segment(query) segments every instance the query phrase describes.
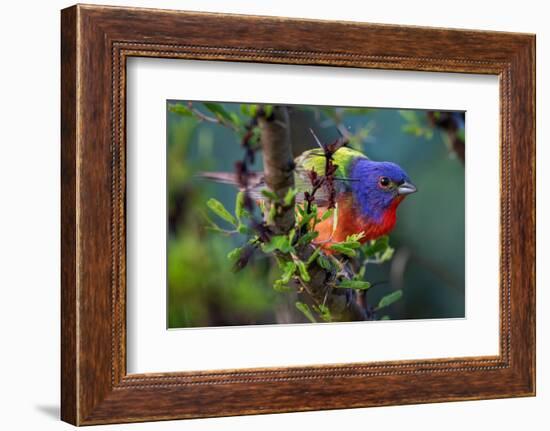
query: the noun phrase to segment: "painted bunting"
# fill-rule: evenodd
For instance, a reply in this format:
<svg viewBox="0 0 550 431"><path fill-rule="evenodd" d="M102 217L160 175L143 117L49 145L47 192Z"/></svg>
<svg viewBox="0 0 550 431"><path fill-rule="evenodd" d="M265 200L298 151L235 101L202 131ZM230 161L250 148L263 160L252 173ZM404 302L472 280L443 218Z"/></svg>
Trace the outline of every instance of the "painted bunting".
<svg viewBox="0 0 550 431"><path fill-rule="evenodd" d="M404 170L396 163L372 161L360 152L346 147L341 147L333 155L333 162L337 168L334 174L334 200L337 214L317 224L315 229L319 234L315 241L327 249L332 243L346 240L347 236L364 232L362 242L375 239L390 232L394 228L396 221L396 210L406 196L417 191ZM295 159L295 186L298 191L296 198L298 202L305 201L304 192L312 190L311 171L315 171L317 175L324 175L326 160L323 150L313 149L306 151ZM320 215L327 211L330 201L330 191L328 187L323 187L316 192L314 201L317 206ZM262 174L258 173L252 177L250 191L252 198L262 199L261 190L266 187ZM203 173L202 176L223 183L238 184L233 173Z"/></svg>

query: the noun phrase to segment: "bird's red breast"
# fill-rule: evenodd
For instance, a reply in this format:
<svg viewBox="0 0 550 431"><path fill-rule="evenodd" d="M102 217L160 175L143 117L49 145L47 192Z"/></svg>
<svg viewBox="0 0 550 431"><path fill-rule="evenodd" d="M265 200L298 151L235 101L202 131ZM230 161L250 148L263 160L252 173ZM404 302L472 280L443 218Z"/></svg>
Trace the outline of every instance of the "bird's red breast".
<svg viewBox="0 0 550 431"><path fill-rule="evenodd" d="M331 217L324 221L317 224L315 229L319 234L314 243L321 245L324 250L329 252L329 247L334 243L345 241L348 236L364 232L364 237L360 240L363 243L369 240L375 239L390 232L395 225L397 208L403 199L403 196L396 197L390 206L385 212L379 222L362 216L354 204L351 193L346 193L337 200L338 210L337 225L333 227L333 218ZM327 209L319 208L319 216Z"/></svg>

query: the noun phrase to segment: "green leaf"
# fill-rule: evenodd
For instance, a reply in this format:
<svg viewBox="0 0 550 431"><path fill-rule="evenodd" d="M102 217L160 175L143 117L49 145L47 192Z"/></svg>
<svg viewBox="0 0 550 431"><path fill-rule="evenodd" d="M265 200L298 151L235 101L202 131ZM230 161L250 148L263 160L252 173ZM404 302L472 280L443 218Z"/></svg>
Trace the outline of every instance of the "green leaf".
<svg viewBox="0 0 550 431"><path fill-rule="evenodd" d="M258 107L258 105L254 104L241 104L240 107L241 112L244 116L245 115L252 117L255 117L257 113Z"/></svg>
<svg viewBox="0 0 550 431"><path fill-rule="evenodd" d="M170 112L183 116L193 116L193 112L187 107L181 104L176 104L174 105L169 105L168 108Z"/></svg>
<svg viewBox="0 0 550 431"><path fill-rule="evenodd" d="M380 320L391 320L390 316L386 315L385 315L381 317Z"/></svg>
<svg viewBox="0 0 550 431"><path fill-rule="evenodd" d="M237 230L240 234L246 235L252 233L252 231L249 226L246 225L241 223L241 224L238 225Z"/></svg>
<svg viewBox="0 0 550 431"><path fill-rule="evenodd" d="M402 298L403 293L402 290L397 290L383 297L378 304L376 308L377 311L378 310L387 307Z"/></svg>
<svg viewBox="0 0 550 431"><path fill-rule="evenodd" d="M301 218L299 222L299 227L302 227L310 223L311 220L315 217L315 213L313 212L311 213L303 213L305 214L301 215Z"/></svg>
<svg viewBox="0 0 550 431"><path fill-rule="evenodd" d="M358 242L365 237L365 235L364 231L361 231L361 232L347 236L345 243L349 242L351 243L355 242Z"/></svg>
<svg viewBox="0 0 550 431"><path fill-rule="evenodd" d="M249 141L250 145L254 147L255 146L260 142L261 136L261 129L257 126L252 129L252 136Z"/></svg>
<svg viewBox="0 0 550 431"><path fill-rule="evenodd" d="M361 247L361 243L356 241L343 241L345 242L337 243L335 244L351 249L358 249Z"/></svg>
<svg viewBox="0 0 550 431"><path fill-rule="evenodd" d="M320 219L321 222L326 220L333 216L334 212L334 209L332 208L327 210L322 214L322 215Z"/></svg>
<svg viewBox="0 0 550 431"><path fill-rule="evenodd" d="M273 205L273 204L269 206L269 210L268 214L267 219L268 224L273 224L276 216L277 214L277 209L276 205Z"/></svg>
<svg viewBox="0 0 550 431"><path fill-rule="evenodd" d="M387 235L379 238L370 242L365 246L364 251L368 258L376 254L385 252L389 247L389 238Z"/></svg>
<svg viewBox="0 0 550 431"><path fill-rule="evenodd" d="M263 105L263 110L266 118L268 118L272 116L274 107L272 106L274 105Z"/></svg>
<svg viewBox="0 0 550 431"><path fill-rule="evenodd" d="M398 110L399 114L407 121L412 123L416 123L418 122L418 118L415 111L413 110Z"/></svg>
<svg viewBox="0 0 550 431"><path fill-rule="evenodd" d="M343 280L335 287L342 288L348 288L362 290L366 290L370 288L372 284L366 281L358 280Z"/></svg>
<svg viewBox="0 0 550 431"><path fill-rule="evenodd" d="M231 119L231 121L235 126L240 127L242 126L242 122L240 117L235 113L234 112L230 112L229 114Z"/></svg>
<svg viewBox="0 0 550 431"><path fill-rule="evenodd" d="M221 202L211 197L207 202L207 206L217 215L221 218L234 225L235 227L237 224L237 222L233 215L228 212Z"/></svg>
<svg viewBox="0 0 550 431"><path fill-rule="evenodd" d="M212 112L215 116L221 120L225 120L225 121L230 123L233 124L233 119L229 113L225 110L221 104L215 103L211 103L205 102L204 105L208 110Z"/></svg>
<svg viewBox="0 0 550 431"><path fill-rule="evenodd" d="M301 279L305 282L309 282L310 280L311 279L304 262L300 260L296 260L295 262L299 271Z"/></svg>
<svg viewBox="0 0 550 431"><path fill-rule="evenodd" d="M299 246L303 246L308 244L312 242L314 239L318 237L319 233L320 232L314 231L310 231L300 237L296 244Z"/></svg>
<svg viewBox="0 0 550 431"><path fill-rule="evenodd" d="M241 256L243 251L243 247L239 247L234 249L228 253L227 258L234 264L239 260Z"/></svg>
<svg viewBox="0 0 550 431"><path fill-rule="evenodd" d="M292 228L287 235L289 244L292 245L296 232L297 231L293 228Z"/></svg>
<svg viewBox="0 0 550 431"><path fill-rule="evenodd" d="M346 246L338 243L336 244L331 245L330 249L338 253L343 254L349 257L355 257L357 252L353 249Z"/></svg>
<svg viewBox="0 0 550 431"><path fill-rule="evenodd" d="M381 262L385 262L389 260L393 257L394 251L394 249L390 247L388 247L382 254L379 259L380 259Z"/></svg>
<svg viewBox="0 0 550 431"><path fill-rule="evenodd" d="M313 306L314 311L316 311L322 319L323 321L327 322L331 322L332 318L330 310L327 305L321 304L317 306Z"/></svg>
<svg viewBox="0 0 550 431"><path fill-rule="evenodd" d="M402 131L406 133L412 134L418 136L419 134L420 127L414 124L407 124L402 127Z"/></svg>
<svg viewBox="0 0 550 431"><path fill-rule="evenodd" d="M274 282L273 289L278 292L285 293L287 293L293 291L294 289L286 283L279 279Z"/></svg>
<svg viewBox="0 0 550 431"><path fill-rule="evenodd" d="M285 263L282 276L281 275L281 280L287 285L294 274L297 268L297 264L292 261L290 261Z"/></svg>
<svg viewBox="0 0 550 431"><path fill-rule="evenodd" d="M298 301L295 304L296 308L301 311L308 320L312 323L316 323L316 321L308 305L302 302Z"/></svg>
<svg viewBox="0 0 550 431"><path fill-rule="evenodd" d="M243 216L245 211L244 209L245 195L244 191L240 191L237 195L236 197L235 208L235 214L237 218L237 219L241 219Z"/></svg>
<svg viewBox="0 0 550 431"><path fill-rule="evenodd" d="M306 267L308 267L317 259L321 252L321 248L316 248L312 254L308 259L306 263Z"/></svg>
<svg viewBox="0 0 550 431"><path fill-rule="evenodd" d="M209 231L221 233L226 234L228 234L228 231L225 230L214 224L212 224L205 227L205 229Z"/></svg>
<svg viewBox="0 0 550 431"><path fill-rule="evenodd" d="M215 222L213 222L206 212L202 210L200 210L200 212L203 218L206 222L207 224L206 229L209 230L219 232L225 232L224 229L220 228Z"/></svg>
<svg viewBox="0 0 550 431"><path fill-rule="evenodd" d="M326 270L332 270L332 265L329 258L321 254L320 254L317 259L317 263L318 263L320 267Z"/></svg>
<svg viewBox="0 0 550 431"><path fill-rule="evenodd" d="M284 198L284 205L288 207L292 205L296 196L298 192L296 188L291 187L291 188L288 189L286 194Z"/></svg>
<svg viewBox="0 0 550 431"><path fill-rule="evenodd" d="M262 189L261 192L263 196L271 200L272 201L278 201L278 197L275 193L270 190L266 189Z"/></svg>
<svg viewBox="0 0 550 431"><path fill-rule="evenodd" d="M294 249L289 242L289 238L285 235L276 235L271 238L269 242L262 245L262 251L267 254L278 250L284 253L290 253L294 251Z"/></svg>

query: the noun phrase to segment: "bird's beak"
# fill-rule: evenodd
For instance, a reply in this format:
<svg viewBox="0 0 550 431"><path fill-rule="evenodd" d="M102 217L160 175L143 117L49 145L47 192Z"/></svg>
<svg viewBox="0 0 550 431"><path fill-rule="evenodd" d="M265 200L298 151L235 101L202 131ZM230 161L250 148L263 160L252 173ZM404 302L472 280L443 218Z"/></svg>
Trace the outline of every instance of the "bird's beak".
<svg viewBox="0 0 550 431"><path fill-rule="evenodd" d="M407 182L405 182L400 185L399 185L397 189L397 193L400 195L406 195L411 194L416 192L417 190L416 186L411 183Z"/></svg>

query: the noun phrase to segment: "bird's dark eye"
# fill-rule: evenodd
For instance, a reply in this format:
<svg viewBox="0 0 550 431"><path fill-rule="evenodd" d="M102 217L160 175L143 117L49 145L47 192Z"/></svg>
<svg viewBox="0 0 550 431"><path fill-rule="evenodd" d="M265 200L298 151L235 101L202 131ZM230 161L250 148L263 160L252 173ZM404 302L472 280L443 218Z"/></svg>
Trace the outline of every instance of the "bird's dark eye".
<svg viewBox="0 0 550 431"><path fill-rule="evenodd" d="M391 180L387 177L383 176L379 178L379 185L383 188L387 188L390 186L391 182Z"/></svg>

